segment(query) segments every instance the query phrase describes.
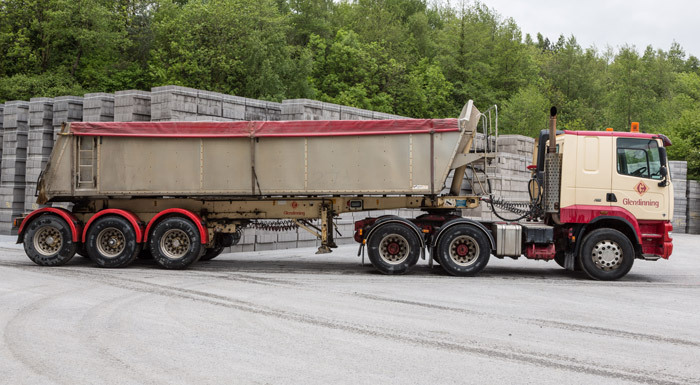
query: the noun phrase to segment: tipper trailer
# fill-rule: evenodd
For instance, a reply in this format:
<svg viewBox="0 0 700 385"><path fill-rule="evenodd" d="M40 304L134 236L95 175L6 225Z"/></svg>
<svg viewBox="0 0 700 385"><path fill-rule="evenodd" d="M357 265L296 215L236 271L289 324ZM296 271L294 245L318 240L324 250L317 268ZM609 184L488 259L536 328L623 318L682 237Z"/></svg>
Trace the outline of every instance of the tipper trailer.
<svg viewBox="0 0 700 385"><path fill-rule="evenodd" d="M30 259L40 265L62 265L80 251L102 267L124 267L146 251L162 268L183 269L200 259L211 259L240 239L242 229L265 220L282 220L280 227L300 227L321 238L320 253L330 252L335 246L333 218L341 213L409 208L425 212L414 219L395 216L370 217L356 222L354 237L375 268L385 274L403 274L423 258L437 262L450 274L460 276L475 275L487 265L490 256L554 260L567 269L582 268L592 279L619 279L629 271L635 258L653 259L668 258L672 250L670 221L673 210L672 184L666 168L665 136L619 132L555 132L555 123L541 134L529 186L531 199L524 207L494 196L460 195L461 182L467 167L490 156L472 150L479 123L485 118L470 101L457 119L421 119L362 121L68 123L64 126L37 186L38 203L70 202L72 209L46 206L18 219L19 239ZM519 221L480 221L462 217L459 210L477 207L482 200L519 214ZM454 176L448 193L443 193L449 174Z"/></svg>

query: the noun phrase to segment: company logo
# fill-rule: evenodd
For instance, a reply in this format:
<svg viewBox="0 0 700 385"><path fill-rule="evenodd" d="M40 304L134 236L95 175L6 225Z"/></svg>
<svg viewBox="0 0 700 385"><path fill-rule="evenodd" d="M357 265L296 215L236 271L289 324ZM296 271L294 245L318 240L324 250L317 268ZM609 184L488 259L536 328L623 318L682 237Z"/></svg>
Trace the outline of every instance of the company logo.
<svg viewBox="0 0 700 385"><path fill-rule="evenodd" d="M661 202L652 200L632 199L624 198L622 201L623 205L637 206L650 207L658 208L660 207L660 203Z"/></svg>
<svg viewBox="0 0 700 385"><path fill-rule="evenodd" d="M648 186L642 181L640 181L634 188L635 191L641 196L643 196L648 190Z"/></svg>
<svg viewBox="0 0 700 385"><path fill-rule="evenodd" d="M292 208L295 209L298 207L298 203L295 201L293 201L291 205Z"/></svg>

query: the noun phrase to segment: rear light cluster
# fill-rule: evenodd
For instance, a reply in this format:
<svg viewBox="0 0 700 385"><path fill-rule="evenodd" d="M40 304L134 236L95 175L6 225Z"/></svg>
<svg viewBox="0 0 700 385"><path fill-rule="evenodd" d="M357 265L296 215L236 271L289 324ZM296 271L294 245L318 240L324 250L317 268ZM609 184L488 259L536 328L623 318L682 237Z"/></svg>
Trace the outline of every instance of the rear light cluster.
<svg viewBox="0 0 700 385"><path fill-rule="evenodd" d="M365 218L367 219L360 220L355 222L355 229L354 240L359 243L363 243L362 242L364 236L364 232L366 228L373 225L377 219L378 218Z"/></svg>

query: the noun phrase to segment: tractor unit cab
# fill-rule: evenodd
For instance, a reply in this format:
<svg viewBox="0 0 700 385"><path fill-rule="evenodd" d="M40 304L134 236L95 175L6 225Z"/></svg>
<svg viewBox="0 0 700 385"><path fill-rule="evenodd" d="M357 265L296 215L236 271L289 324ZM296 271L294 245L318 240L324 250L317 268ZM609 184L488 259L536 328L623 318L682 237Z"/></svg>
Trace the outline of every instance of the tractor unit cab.
<svg viewBox="0 0 700 385"><path fill-rule="evenodd" d="M554 227L558 245L558 256L565 266L573 269L578 264L591 276L601 279L622 277L631 267L632 259L620 257L630 248L635 258L653 260L669 257L672 251L671 239L673 207L673 185L668 169L666 148L672 144L666 136L639 132L639 125L635 121L630 132L602 131L565 131L542 130L533 156L537 166L533 170L533 178L543 187L542 216L545 223Z"/></svg>

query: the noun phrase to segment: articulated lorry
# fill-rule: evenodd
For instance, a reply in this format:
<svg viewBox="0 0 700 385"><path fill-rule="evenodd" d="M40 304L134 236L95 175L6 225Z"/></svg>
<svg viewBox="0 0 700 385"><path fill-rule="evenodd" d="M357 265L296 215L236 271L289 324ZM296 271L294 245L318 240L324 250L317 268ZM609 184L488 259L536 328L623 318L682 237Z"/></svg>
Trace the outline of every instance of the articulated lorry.
<svg viewBox="0 0 700 385"><path fill-rule="evenodd" d="M580 268L593 279L612 280L626 275L636 259L668 259L672 250L673 185L667 170L666 146L671 144L664 136L632 132L556 131L556 119L537 141L528 203L523 206L496 197L496 191L484 196L459 194L465 170L477 162L488 162L489 153L473 151L476 133L485 116L469 100L458 119L355 121L65 123L37 186L38 204L68 202L72 208L43 207L17 219L18 237L31 261L44 266L63 265L77 253L89 256L99 267L125 267L140 254L148 253L165 269L182 269L201 259L213 259L226 247L237 243L244 228L275 220L271 226L303 228L321 239L320 254L334 249L334 217L343 213L398 209L419 209L423 213L413 219L390 215L370 217L355 222L354 237L375 268L385 274L405 274L423 257L455 276L474 276L486 266L490 256L553 260L569 270ZM482 201L518 214L517 220L483 221L462 217L461 210L478 207Z"/></svg>

